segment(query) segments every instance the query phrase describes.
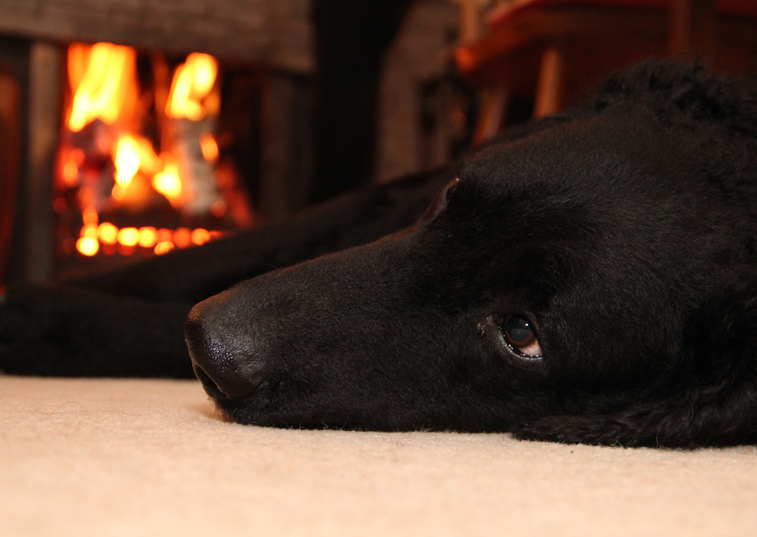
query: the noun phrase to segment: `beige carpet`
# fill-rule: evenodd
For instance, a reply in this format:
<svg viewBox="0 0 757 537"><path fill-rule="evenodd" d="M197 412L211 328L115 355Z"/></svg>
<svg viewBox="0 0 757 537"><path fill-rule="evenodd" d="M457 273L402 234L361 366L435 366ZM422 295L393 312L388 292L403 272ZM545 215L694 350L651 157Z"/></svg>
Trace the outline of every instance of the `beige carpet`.
<svg viewBox="0 0 757 537"><path fill-rule="evenodd" d="M671 536L757 536L757 447L681 452L644 449L633 450L523 442L501 434L383 433L281 430L241 426L220 421L196 381L56 380L0 376L0 536L41 536L258 535L348 536L385 535Z"/></svg>

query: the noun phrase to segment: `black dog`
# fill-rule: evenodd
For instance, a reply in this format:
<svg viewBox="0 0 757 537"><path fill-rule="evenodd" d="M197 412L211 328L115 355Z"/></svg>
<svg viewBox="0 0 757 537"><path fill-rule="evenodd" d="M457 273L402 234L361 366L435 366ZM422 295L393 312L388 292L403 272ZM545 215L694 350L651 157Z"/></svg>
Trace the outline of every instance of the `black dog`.
<svg viewBox="0 0 757 537"><path fill-rule="evenodd" d="M510 431L523 438L606 444L690 447L757 443L757 88L750 82L715 78L668 63L648 63L611 78L585 106L516 131L461 164L457 173L438 172L358 193L308 212L285 226L263 230L55 288L12 286L0 315L0 367L8 372L57 374L184 375L190 367L178 334L189 305L241 280L329 252L341 251L248 280L195 306L186 324L186 337L196 374L219 407L234 421L277 426L412 430ZM417 223L375 242L364 244L413 222L430 195L447 183Z"/></svg>

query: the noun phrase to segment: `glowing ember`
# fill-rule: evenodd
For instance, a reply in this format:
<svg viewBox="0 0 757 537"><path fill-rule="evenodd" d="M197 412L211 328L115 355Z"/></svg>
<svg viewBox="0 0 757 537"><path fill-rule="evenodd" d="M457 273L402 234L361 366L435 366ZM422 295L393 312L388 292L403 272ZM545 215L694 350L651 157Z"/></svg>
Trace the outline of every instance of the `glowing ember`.
<svg viewBox="0 0 757 537"><path fill-rule="evenodd" d="M147 248L151 248L156 245L158 235L157 230L153 227L144 227L139 229L139 236L138 243L140 247Z"/></svg>
<svg viewBox="0 0 757 537"><path fill-rule="evenodd" d="M173 242L177 247L181 248L185 248L191 246L191 230L187 228L181 228L177 229L174 233L173 238Z"/></svg>
<svg viewBox="0 0 757 537"><path fill-rule="evenodd" d="M222 200L218 200L212 204L211 209L211 214L218 218L222 217L227 213L228 207L227 203Z"/></svg>
<svg viewBox="0 0 757 537"><path fill-rule="evenodd" d="M76 148L69 150L64 158L62 173L62 177L65 187L72 188L78 186L79 182L79 168L83 163L85 159L85 155L83 150Z"/></svg>
<svg viewBox="0 0 757 537"><path fill-rule="evenodd" d="M95 224L88 224L83 227L80 235L84 238L90 238L97 239L98 235L98 227L95 222Z"/></svg>
<svg viewBox="0 0 757 537"><path fill-rule="evenodd" d="M82 219L85 225L85 229L93 226L97 226L99 218L96 210L91 207L85 207L82 212ZM86 195L81 197L86 198Z"/></svg>
<svg viewBox="0 0 757 537"><path fill-rule="evenodd" d="M91 221L91 212L87 215L90 217L90 221L85 223L81 231L80 237L76 243L76 249L82 254L86 256L94 256L99 250L99 243L97 239L98 233L98 228L96 220Z"/></svg>
<svg viewBox="0 0 757 537"><path fill-rule="evenodd" d="M158 233L157 238L158 242L172 242L173 233L172 231L168 229L163 228L158 230Z"/></svg>
<svg viewBox="0 0 757 537"><path fill-rule="evenodd" d="M217 161L219 154L219 149L215 139L210 133L206 133L200 140L200 144L202 153L206 161L210 163L214 163Z"/></svg>
<svg viewBox="0 0 757 537"><path fill-rule="evenodd" d="M121 229L118 233L117 238L119 244L129 247L138 245L139 239L139 232L137 228L131 227Z"/></svg>
<svg viewBox="0 0 757 537"><path fill-rule="evenodd" d="M109 245L113 245L117 243L118 229L115 225L107 222L103 222L98 228L98 237L101 243Z"/></svg>
<svg viewBox="0 0 757 537"><path fill-rule="evenodd" d="M111 223L105 222L98 225L95 221L84 225L81 230L80 237L76 242L76 250L83 255L90 257L99 253L101 244L109 246L119 245L127 248L140 247L148 250L152 249L155 254L162 255L172 250L176 247L185 248L194 245L200 245L222 236L220 232L207 230L203 228L192 229L183 227L173 231L163 228L159 230L151 226L146 226L138 229L134 227L128 227L120 229ZM92 213L88 213L90 217Z"/></svg>
<svg viewBox="0 0 757 537"><path fill-rule="evenodd" d="M165 241L159 243L155 246L154 253L158 255L163 255L174 249L174 245L170 242Z"/></svg>
<svg viewBox="0 0 757 537"><path fill-rule="evenodd" d="M191 242L196 245L201 245L207 242L211 239L210 233L205 229L199 228L192 231L190 236L191 238Z"/></svg>
<svg viewBox="0 0 757 537"><path fill-rule="evenodd" d="M76 249L83 255L88 256L92 256L96 255L99 250L99 244L97 240L93 238L89 237L83 237L78 239L76 243Z"/></svg>

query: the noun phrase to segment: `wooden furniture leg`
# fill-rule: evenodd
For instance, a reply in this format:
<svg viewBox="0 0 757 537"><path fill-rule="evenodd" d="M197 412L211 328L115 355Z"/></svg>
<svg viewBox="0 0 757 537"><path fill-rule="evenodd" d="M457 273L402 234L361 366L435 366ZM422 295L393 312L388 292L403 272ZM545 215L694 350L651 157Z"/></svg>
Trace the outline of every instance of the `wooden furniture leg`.
<svg viewBox="0 0 757 537"><path fill-rule="evenodd" d="M506 87L500 86L501 87L485 89L482 93L482 109L479 115L478 121L474 131L472 146L476 147L495 136L500 132L502 126L509 102L509 93Z"/></svg>
<svg viewBox="0 0 757 537"><path fill-rule="evenodd" d="M716 39L716 26L717 22L716 7L716 0L672 0L671 9L670 36L669 50L671 55L692 59L699 59L708 64L712 64L714 60Z"/></svg>
<svg viewBox="0 0 757 537"><path fill-rule="evenodd" d="M538 118L552 114L560 110L563 105L564 92L566 69L564 47L562 43L555 43L545 49L542 57L534 107L534 117Z"/></svg>

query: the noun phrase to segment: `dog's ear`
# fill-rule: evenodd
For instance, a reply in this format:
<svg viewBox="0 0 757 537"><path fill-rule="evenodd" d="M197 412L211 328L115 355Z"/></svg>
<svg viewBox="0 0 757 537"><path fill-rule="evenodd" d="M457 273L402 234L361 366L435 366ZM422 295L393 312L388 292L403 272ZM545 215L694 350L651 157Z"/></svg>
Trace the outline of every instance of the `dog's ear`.
<svg viewBox="0 0 757 537"><path fill-rule="evenodd" d="M746 133L752 137L757 130L757 78L745 78L737 79L732 77L716 76L701 65L681 63L671 60L651 60L613 74L598 87L596 95L584 104L592 111L597 112L617 106L625 106L629 103L644 104L665 122L691 121L697 124L715 124L733 134Z"/></svg>
<svg viewBox="0 0 757 537"><path fill-rule="evenodd" d="M689 320L683 337L683 360L674 383L690 405L690 419L685 434L704 443L715 445L757 443L757 271L753 268L733 269L725 283L715 288Z"/></svg>
<svg viewBox="0 0 757 537"><path fill-rule="evenodd" d="M691 448L702 446L721 446L757 443L757 275L740 274L732 278L730 283L717 288L691 317L684 331L681 356L657 388L614 413L601 415L591 414L551 416L520 425L513 432L520 438L576 443L631 446L655 446Z"/></svg>

